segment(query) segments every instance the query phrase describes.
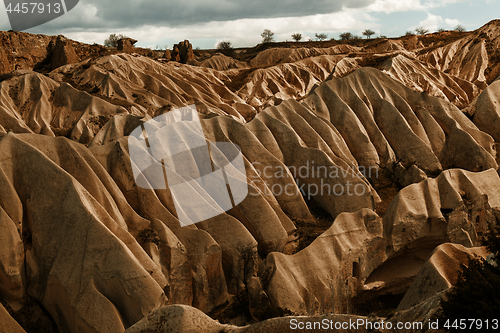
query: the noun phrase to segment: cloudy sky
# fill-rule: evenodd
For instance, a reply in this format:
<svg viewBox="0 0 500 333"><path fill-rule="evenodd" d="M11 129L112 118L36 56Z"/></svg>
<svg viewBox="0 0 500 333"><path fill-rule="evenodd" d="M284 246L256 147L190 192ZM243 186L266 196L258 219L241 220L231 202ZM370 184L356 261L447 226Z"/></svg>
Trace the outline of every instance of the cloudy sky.
<svg viewBox="0 0 500 333"><path fill-rule="evenodd" d="M194 47L213 48L220 40L230 40L235 47L254 46L261 41L260 35L265 28L274 32L276 41L291 40L291 34L299 32L306 38L314 38L314 33L327 33L329 38L338 38L339 33L348 31L360 35L363 30L369 28L375 31L377 35L396 37L421 26L433 31L440 28L451 29L460 24L469 30L474 30L500 15L500 0L119 0L80 0L77 6L65 15L43 25L27 30L27 32L54 35L62 34L72 39L88 43L103 43L104 39L112 33L118 33L137 39L138 46L155 48L157 46L171 48L173 44L188 38ZM9 30L10 26L6 11L2 8L0 12L0 30Z"/></svg>

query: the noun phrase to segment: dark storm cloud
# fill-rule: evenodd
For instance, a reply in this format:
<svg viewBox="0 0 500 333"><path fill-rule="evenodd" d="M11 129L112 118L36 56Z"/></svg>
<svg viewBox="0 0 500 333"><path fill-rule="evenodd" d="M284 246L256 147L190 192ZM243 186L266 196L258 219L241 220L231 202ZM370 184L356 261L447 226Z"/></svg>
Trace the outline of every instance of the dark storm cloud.
<svg viewBox="0 0 500 333"><path fill-rule="evenodd" d="M343 7L354 8L365 7L376 0L257 0L213 0L209 1L199 0L190 1L180 0L163 1L155 0L123 0L118 2L109 0L80 0L80 4L67 17L56 20L46 26L46 28L97 28L132 28L144 25L180 26L215 21L226 21L247 18L262 18L295 17L317 14L331 13L340 11ZM84 16L77 13L89 7L85 5L94 5L97 9L97 20L84 20Z"/></svg>

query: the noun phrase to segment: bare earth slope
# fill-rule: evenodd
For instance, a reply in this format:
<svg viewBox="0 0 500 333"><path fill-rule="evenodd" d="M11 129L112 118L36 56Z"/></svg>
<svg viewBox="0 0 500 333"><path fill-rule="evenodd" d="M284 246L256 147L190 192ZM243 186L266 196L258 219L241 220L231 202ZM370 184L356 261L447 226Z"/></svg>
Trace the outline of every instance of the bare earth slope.
<svg viewBox="0 0 500 333"><path fill-rule="evenodd" d="M376 302L395 312L389 320L428 320L438 308L443 292L455 282L459 265L474 255L488 256L482 245L484 233L499 221L500 183L496 146L500 143L499 83L491 78L499 69L497 54L500 24L494 20L477 31L449 37L451 33L346 43L328 42L329 47L277 47L240 50L231 57L219 53L185 64L68 41L62 38L1 31L0 82L0 328L30 332L35 326L48 332L221 332L288 331L290 321L309 318L336 320L374 318L375 311L364 311ZM249 195L233 209L204 221L181 227L170 188L153 190L140 187L135 182L129 146L132 130L175 108L195 104L207 142L232 142L241 148ZM54 69L53 53L58 47L67 60ZM33 50L20 48L17 40L34 42ZM16 52L32 54L32 58L18 57ZM188 151L185 158L194 159L196 152Z"/></svg>

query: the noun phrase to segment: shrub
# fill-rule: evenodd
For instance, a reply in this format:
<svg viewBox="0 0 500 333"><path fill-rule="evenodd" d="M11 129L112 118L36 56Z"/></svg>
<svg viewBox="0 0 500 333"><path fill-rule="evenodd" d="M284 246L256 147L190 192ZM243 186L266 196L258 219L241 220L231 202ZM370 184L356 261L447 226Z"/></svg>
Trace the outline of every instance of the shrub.
<svg viewBox="0 0 500 333"><path fill-rule="evenodd" d="M353 36L351 32L345 32L340 34L340 39L343 40L348 40L352 39Z"/></svg>
<svg viewBox="0 0 500 333"><path fill-rule="evenodd" d="M110 35L104 42L104 46L109 47L117 47L118 41L119 40L123 38L127 38L127 37L121 34L110 34Z"/></svg>
<svg viewBox="0 0 500 333"><path fill-rule="evenodd" d="M158 232L156 230L149 228L141 230L138 235L139 241L143 244L149 243L153 243L159 246L161 242Z"/></svg>
<svg viewBox="0 0 500 333"><path fill-rule="evenodd" d="M447 29L442 28L440 28L436 31L440 33L447 31L445 30Z"/></svg>
<svg viewBox="0 0 500 333"><path fill-rule="evenodd" d="M461 25L457 25L454 30L460 32L464 32L466 31L465 27Z"/></svg>
<svg viewBox="0 0 500 333"><path fill-rule="evenodd" d="M238 274L245 286L245 289L248 290L247 287L249 279L254 275L258 261L257 245L241 245L236 249L239 253L239 267Z"/></svg>
<svg viewBox="0 0 500 333"><path fill-rule="evenodd" d="M222 41L217 44L216 49L220 51L222 53L228 56L232 56L234 55L234 51L232 45L233 44L229 41Z"/></svg>
<svg viewBox="0 0 500 333"><path fill-rule="evenodd" d="M375 33L374 31L370 29L366 29L366 30L362 32L363 35L367 37L368 40L372 35L376 34Z"/></svg>
<svg viewBox="0 0 500 333"><path fill-rule="evenodd" d="M411 31L406 31L405 36L414 36L415 34Z"/></svg>
<svg viewBox="0 0 500 333"><path fill-rule="evenodd" d="M216 47L219 50L231 50L232 48L232 43L229 41L222 41L218 43Z"/></svg>
<svg viewBox="0 0 500 333"><path fill-rule="evenodd" d="M298 33L295 33L291 35L293 39L297 42L301 40L302 38L302 34Z"/></svg>
<svg viewBox="0 0 500 333"><path fill-rule="evenodd" d="M317 32L315 35L316 40L322 41L326 39L327 39L328 35L327 37L327 34L323 33L318 34Z"/></svg>
<svg viewBox="0 0 500 333"><path fill-rule="evenodd" d="M261 36L263 39L263 43L269 43L274 41L274 33L269 30L270 29L265 29L261 35Z"/></svg>
<svg viewBox="0 0 500 333"><path fill-rule="evenodd" d="M422 27L419 27L415 29L415 32L419 35L424 35L428 33L429 31L429 30Z"/></svg>

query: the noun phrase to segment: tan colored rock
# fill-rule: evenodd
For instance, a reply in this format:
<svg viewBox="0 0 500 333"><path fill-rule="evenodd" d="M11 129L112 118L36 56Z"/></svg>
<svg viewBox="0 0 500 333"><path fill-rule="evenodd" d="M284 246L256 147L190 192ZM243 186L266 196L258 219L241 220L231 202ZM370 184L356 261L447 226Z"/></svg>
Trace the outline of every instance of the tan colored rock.
<svg viewBox="0 0 500 333"><path fill-rule="evenodd" d="M462 265L467 265L470 259L479 258L485 259L488 253L484 247L472 248L468 249L461 245L446 243L437 247L423 266L398 306L397 310L399 311L408 309L427 300L440 292L449 288L457 282L458 275L461 269Z"/></svg>
<svg viewBox="0 0 500 333"><path fill-rule="evenodd" d="M216 54L205 60L200 63L199 66L204 67L211 68L222 71L232 69L249 68L248 64L244 62L236 60L221 53L216 53Z"/></svg>
<svg viewBox="0 0 500 333"><path fill-rule="evenodd" d="M265 291L275 309L288 310L295 314L315 314L333 311L340 313L347 310L346 298L350 298L357 294L362 284L372 271L385 260L385 241L382 237L382 220L374 213L366 208L355 213L344 213L338 216L330 229L323 233L306 248L291 256L275 253L270 254L265 261L266 269L271 271L268 287Z"/></svg>
<svg viewBox="0 0 500 333"><path fill-rule="evenodd" d="M398 311L392 316L386 320L392 323L393 327L397 327L397 323L411 323L411 327L404 330L407 332L430 332L437 331L434 329L429 329L429 322L435 323L436 319L436 316L439 316L440 304L441 300L446 297L445 292L443 291L409 309ZM390 333L394 331L394 329L386 329L380 331L386 333Z"/></svg>
<svg viewBox="0 0 500 333"><path fill-rule="evenodd" d="M181 58L180 57L180 53L179 48L177 44L175 44L171 53L171 60L173 61L180 62Z"/></svg>
<svg viewBox="0 0 500 333"><path fill-rule="evenodd" d="M305 316L285 317L280 317L266 320L250 325L242 327L221 324L217 321L215 321L202 312L193 308L186 306L176 305L162 308L153 312L136 324L125 331L125 333L147 333L151 332L166 333L179 333L198 332L217 333L221 332L234 333L246 333L269 332L284 333L293 332L303 326L305 330L307 324L307 330L320 330L324 332L339 332L335 327L335 323L346 323L349 325L342 331L356 333L370 332L362 325L354 330L349 323L368 320L373 321L380 320L380 318L368 318L360 316L332 314L310 317Z"/></svg>
<svg viewBox="0 0 500 333"><path fill-rule="evenodd" d="M401 294L406 292L433 250L442 243L451 242L468 247L479 246L487 229L496 222L495 209L499 205L497 189L500 180L494 170L490 170L480 173L473 173L460 170L448 170L435 179L429 179L406 187L399 192L388 209L384 218L384 232L389 243L387 255L389 259L377 268L373 272L366 280L359 298L364 301L384 295L390 294L394 295Z"/></svg>
<svg viewBox="0 0 500 333"><path fill-rule="evenodd" d="M125 331L127 333L144 333L148 332L169 333L198 332L217 333L224 329L229 328L227 325L223 325L213 320L202 312L192 307L180 305L173 305L171 306L162 308L153 312L137 323Z"/></svg>
<svg viewBox="0 0 500 333"><path fill-rule="evenodd" d="M398 163L393 167L393 171L398 183L403 187L416 183L418 183L426 179L427 179L427 175L420 169L414 164L411 165L406 168L400 163Z"/></svg>
<svg viewBox="0 0 500 333"><path fill-rule="evenodd" d="M137 40L130 38L121 38L117 43L117 50L120 51L127 53L131 53L134 52L134 44L137 43Z"/></svg>
<svg viewBox="0 0 500 333"><path fill-rule="evenodd" d="M474 84L458 77L453 76L434 68L423 62L416 59L410 54L402 53L388 59L380 65L379 69L383 70L395 79L401 82L406 86L417 91L424 91L432 96L439 97L452 103L462 109L474 100L480 93L480 88Z"/></svg>
<svg viewBox="0 0 500 333"><path fill-rule="evenodd" d="M62 67L54 71L50 75L59 82L63 76L71 78L72 82L78 82L81 87L93 87L89 90L93 96L97 94L105 100L114 102L116 107L122 106L131 114L137 116L153 115L156 111L167 105L176 108L192 104L194 96L198 101L197 106L200 113L209 114L230 115L244 123L244 119L232 105L234 102L245 103L242 99L221 82L227 76L212 69L188 66L181 66L176 62L161 63L150 58L123 53L122 54L101 57L91 63L83 62L71 67ZM106 75L111 70L115 71L113 75ZM149 75L152 71L160 75Z"/></svg>
<svg viewBox="0 0 500 333"><path fill-rule="evenodd" d="M65 82L59 83L48 77L32 71L19 71L14 75L0 83L0 120L6 130L11 130L18 133L38 133L51 136L60 135L69 135L73 140L87 143L91 141L94 135L100 128L94 121L100 117L104 119L108 116L127 112L124 108L110 103L99 98L77 89Z"/></svg>
<svg viewBox="0 0 500 333"><path fill-rule="evenodd" d="M496 142L500 142L500 108L499 103L500 81L497 80L485 89L477 99L468 107L472 109L470 113L473 117L473 122L477 125L479 129L489 134L494 138Z"/></svg>
<svg viewBox="0 0 500 333"><path fill-rule="evenodd" d="M347 76L336 80L327 81L314 90L304 102L320 117L326 117L339 131L359 165L366 167L380 165L385 166L389 163L399 160L407 164L414 164L428 174L438 174L445 163L445 167L458 167L474 171L496 168L495 153L492 148L493 139L482 132L455 106L440 99L410 90L375 69L367 67L359 69ZM381 90L376 86L384 86Z"/></svg>
<svg viewBox="0 0 500 333"><path fill-rule="evenodd" d="M497 63L490 63L491 56L490 52L495 52L500 43L499 24L499 20L493 20L474 32L454 42L430 51L420 56L420 59L440 70L459 77L475 84L482 89L486 88L488 83L491 83L498 75L498 70ZM488 68L493 76L485 74ZM497 70L490 71L495 66Z"/></svg>
<svg viewBox="0 0 500 333"><path fill-rule="evenodd" d="M76 54L72 44L72 41L65 38L65 37L61 35L57 37L57 38L54 44L52 53L50 66L52 70L65 65L70 64L76 63L80 60Z"/></svg>
<svg viewBox="0 0 500 333"><path fill-rule="evenodd" d="M493 208L500 207L499 195L500 179L494 169L478 173L474 173L456 169L445 171L435 179L428 179L420 183L408 186L401 190L391 204L384 218L385 229L387 234L389 243L395 253L406 249L417 248L419 243L428 242L434 242L434 247L449 239L456 243L471 247L479 245L478 231L483 231L488 223L488 216L483 214L472 221L457 219L447 220L448 216L444 215L447 210L451 212L466 200L473 202L479 199L482 194L486 195L489 200L489 207Z"/></svg>
<svg viewBox="0 0 500 333"><path fill-rule="evenodd" d="M0 31L0 42L1 48L0 55L0 59L4 58L0 63L0 67L3 67L3 71L0 69L0 74L10 72L19 69L33 69L36 65L45 61L50 52L49 45L56 37L41 35L37 35L23 32L11 31ZM2 61L7 60L7 64ZM2 51L4 55L2 57Z"/></svg>
<svg viewBox="0 0 500 333"><path fill-rule="evenodd" d="M80 145L65 139L28 135L5 134L0 139L0 149L7 158L0 165L1 170L12 170L16 177L3 173L0 181L4 184L7 180L11 185L2 192L0 202L5 204L9 198L19 198L18 204L8 209L17 212L11 216L30 215L20 231L25 247L25 262L27 293L38 301L49 313L62 331L104 332L121 330L139 320L151 310L167 303L163 290L167 282L161 271L138 244L130 232L135 233L148 226L149 222L136 214L125 202L119 189L96 160ZM74 157L59 159L65 155Z"/></svg>
<svg viewBox="0 0 500 333"><path fill-rule="evenodd" d="M0 74L4 74L9 73L14 70L13 66L12 65L8 59L6 52L5 52L3 47L1 48L0 49Z"/></svg>
<svg viewBox="0 0 500 333"><path fill-rule="evenodd" d="M168 61L172 59L171 52L167 49L166 49L164 54L163 57L165 59Z"/></svg>
<svg viewBox="0 0 500 333"><path fill-rule="evenodd" d="M22 306L22 301L26 293L26 279L23 273L24 267L25 252L23 242L20 235L22 217L15 211L14 207L20 207L20 203L18 197L6 198L6 201L0 203L0 230L3 230L0 234L0 290L5 300L13 310L18 311ZM3 205L10 205L6 212L2 207ZM8 213L14 213L11 218Z"/></svg>
<svg viewBox="0 0 500 333"><path fill-rule="evenodd" d="M4 305L0 304L0 326L1 332L10 333L26 333L26 331L14 320L3 306Z"/></svg>

